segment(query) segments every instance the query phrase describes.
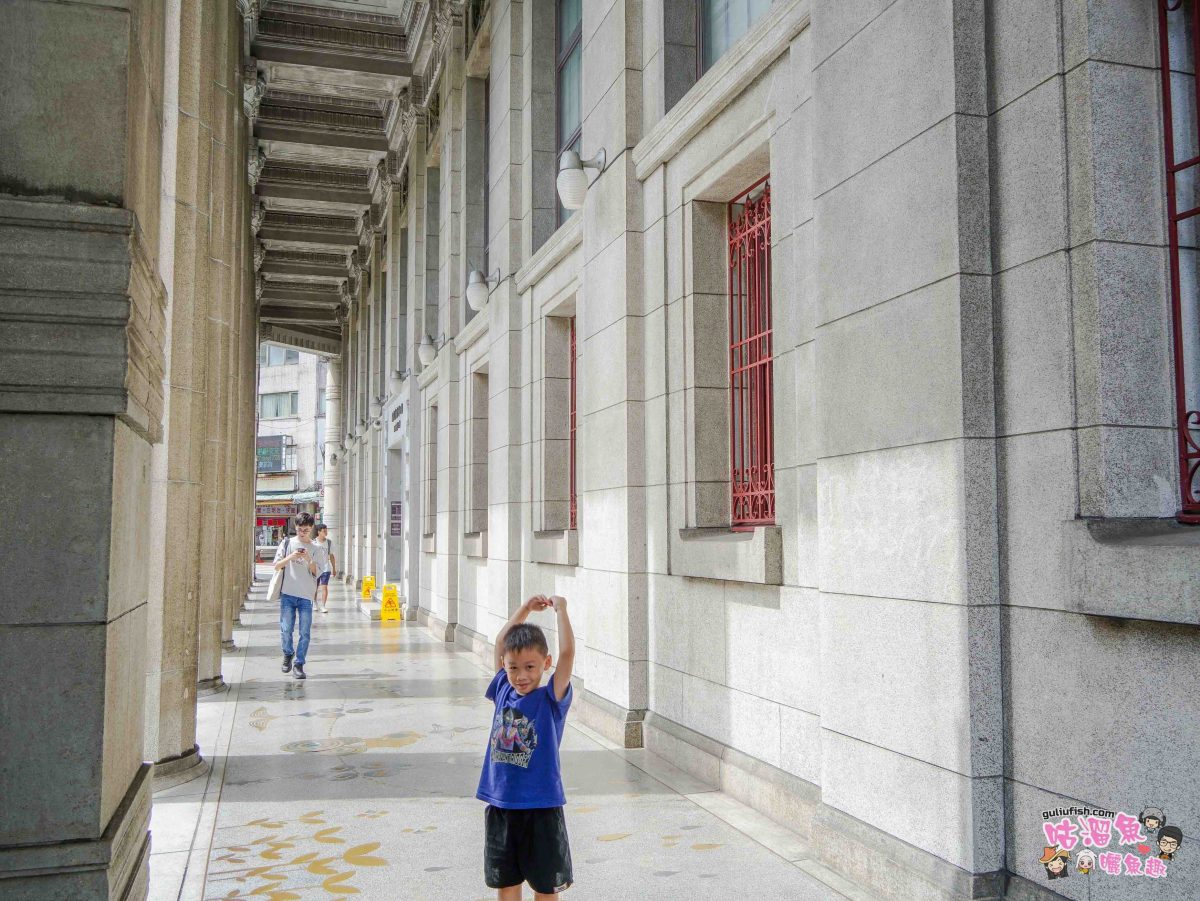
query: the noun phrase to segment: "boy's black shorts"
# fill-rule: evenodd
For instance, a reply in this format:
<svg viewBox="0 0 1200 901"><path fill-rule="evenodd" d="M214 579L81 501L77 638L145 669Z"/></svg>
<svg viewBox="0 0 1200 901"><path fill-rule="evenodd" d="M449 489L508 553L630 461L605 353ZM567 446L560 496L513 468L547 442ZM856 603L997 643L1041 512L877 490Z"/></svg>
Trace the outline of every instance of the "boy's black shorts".
<svg viewBox="0 0 1200 901"><path fill-rule="evenodd" d="M563 808L505 809L489 805L485 808L485 883L490 888L503 888L527 882L535 892L549 894L566 890L573 882L571 857Z"/></svg>

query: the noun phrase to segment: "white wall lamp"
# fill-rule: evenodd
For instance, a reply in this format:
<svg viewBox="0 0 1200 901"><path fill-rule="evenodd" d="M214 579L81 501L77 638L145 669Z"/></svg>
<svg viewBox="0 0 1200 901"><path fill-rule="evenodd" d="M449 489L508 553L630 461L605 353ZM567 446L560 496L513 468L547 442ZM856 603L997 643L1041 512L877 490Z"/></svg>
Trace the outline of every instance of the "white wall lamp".
<svg viewBox="0 0 1200 901"><path fill-rule="evenodd" d="M439 337L436 342L428 334L424 336L418 349L418 356L423 367L427 367L433 363L436 358L438 351L446 344L446 339L444 335Z"/></svg>
<svg viewBox="0 0 1200 901"><path fill-rule="evenodd" d="M582 160L578 152L571 150L564 151L560 158L560 162L556 185L559 197L564 208L571 210L577 210L583 207L589 185L588 177L584 169L595 169L599 173L603 172L606 162L606 152L602 147L591 160Z"/></svg>
<svg viewBox="0 0 1200 901"><path fill-rule="evenodd" d="M485 276L481 270L474 270L469 273L466 291L466 298L469 305L476 312L481 311L488 302L491 288L499 284L501 276L498 267L492 276Z"/></svg>

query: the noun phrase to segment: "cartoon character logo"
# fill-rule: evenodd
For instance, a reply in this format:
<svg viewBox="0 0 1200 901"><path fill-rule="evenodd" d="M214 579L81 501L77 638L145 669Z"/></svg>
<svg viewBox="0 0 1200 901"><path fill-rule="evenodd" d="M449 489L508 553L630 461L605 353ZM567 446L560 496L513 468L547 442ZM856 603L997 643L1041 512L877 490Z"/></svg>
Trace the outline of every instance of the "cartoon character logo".
<svg viewBox="0 0 1200 901"><path fill-rule="evenodd" d="M1065 878L1069 876L1068 864L1070 860L1070 852L1057 846L1044 846L1044 852L1039 861L1046 869L1048 879L1054 879Z"/></svg>
<svg viewBox="0 0 1200 901"><path fill-rule="evenodd" d="M1158 830L1167 825L1167 822L1163 810L1156 807L1147 807L1138 815L1138 820L1145 828L1147 832L1153 832Z"/></svg>
<svg viewBox="0 0 1200 901"><path fill-rule="evenodd" d="M507 707L495 715L491 739L492 761L496 763L508 763L527 768L533 752L537 745L537 736L533 724L517 708Z"/></svg>
<svg viewBox="0 0 1200 901"><path fill-rule="evenodd" d="M1076 862L1077 872L1084 874L1088 874L1096 865L1096 858L1094 852L1090 850L1084 850L1077 855Z"/></svg>
<svg viewBox="0 0 1200 901"><path fill-rule="evenodd" d="M1158 833L1158 842L1159 852L1158 859L1166 861L1172 860L1182 843L1183 834L1181 828L1174 826L1164 826Z"/></svg>

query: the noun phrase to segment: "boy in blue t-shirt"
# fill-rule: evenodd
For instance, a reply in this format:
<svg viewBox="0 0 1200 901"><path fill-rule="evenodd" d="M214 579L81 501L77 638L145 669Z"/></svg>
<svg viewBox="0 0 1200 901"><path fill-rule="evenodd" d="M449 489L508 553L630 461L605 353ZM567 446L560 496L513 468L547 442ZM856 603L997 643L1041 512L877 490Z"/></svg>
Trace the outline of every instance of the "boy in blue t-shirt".
<svg viewBox="0 0 1200 901"><path fill-rule="evenodd" d="M488 887L498 889L498 901L521 901L521 884L527 881L538 899L547 899L571 886L574 879L563 807L565 802L560 770L559 749L572 696L570 681L576 649L565 598L538 596L529 598L498 633L495 648L496 674L486 690L486 697L495 702L495 714L476 797L489 804L485 811L485 880ZM553 665L545 636L540 628L525 622L531 612L551 608L556 612L560 651L551 682L541 687L541 677Z"/></svg>

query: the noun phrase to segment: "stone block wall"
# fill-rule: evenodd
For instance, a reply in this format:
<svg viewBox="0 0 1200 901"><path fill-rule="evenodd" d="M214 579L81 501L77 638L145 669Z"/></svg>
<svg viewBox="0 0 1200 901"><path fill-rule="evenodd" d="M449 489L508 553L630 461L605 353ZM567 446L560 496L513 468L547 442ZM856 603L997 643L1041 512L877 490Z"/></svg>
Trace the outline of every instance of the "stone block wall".
<svg viewBox="0 0 1200 901"><path fill-rule="evenodd" d="M583 157L606 151L583 208L559 225L553 203L553 68L544 54L553 2L492 2L484 40L473 46L453 21L442 46L467 63L442 69L440 144L419 123L408 138L408 207L396 220L413 262L393 276L404 283L407 360L426 335L440 343L434 361L397 378L388 403L404 403L408 450L389 459L405 468L404 594L435 633L483 653L515 606L533 592L573 596L580 718L625 744L647 746L806 835L823 862L891 900L1046 896L1040 877L1040 811L1062 803L1167 805L1195 821L1193 771L1137 768L1130 753L1148 753L1135 700L1189 681L1174 662L1194 633L1198 604L1196 533L1171 525L1177 503L1154 4L781 0L705 74L697 74L692 3L597 2L583 8ZM726 227L728 202L765 175L771 181L775 525L730 531ZM480 115L472 91L489 75L486 245L499 278L481 312L467 313L461 294L472 267ZM566 518L568 381L563 337L575 319L578 527ZM1200 716L1186 699L1148 715L1158 734L1188 739ZM1087 689L1098 666L1121 683L1112 696ZM1065 715L1092 702L1106 705L1103 718ZM1101 748L1086 764L1068 748ZM1066 706L1045 696L1049 677Z"/></svg>
<svg viewBox="0 0 1200 901"><path fill-rule="evenodd" d="M1000 574L1005 603L1003 626L1006 775L1006 866L1022 889L1044 884L1042 812L1059 807L1093 806L1136 813L1146 806L1169 808L1168 818L1189 834L1200 820L1196 771L1195 673L1177 663L1195 637L1200 549L1196 532L1170 524L1178 505L1168 281L1157 4L1081 2L1051 10L1039 4L1000 4L989 10L991 158L995 261L998 504L1001 519ZM1187 869L1175 868L1159 886L1124 877L1095 897L1189 897ZM1182 753L1178 768L1134 763L1160 757L1150 744ZM1070 712L1094 704L1109 712L1102 721ZM1191 154L1184 125L1177 156ZM1154 700L1171 684L1169 705ZM1171 734L1164 746L1149 736ZM1177 22L1170 40L1183 41ZM1076 898L1079 887L1058 891ZM1181 210L1195 203L1181 195Z"/></svg>

